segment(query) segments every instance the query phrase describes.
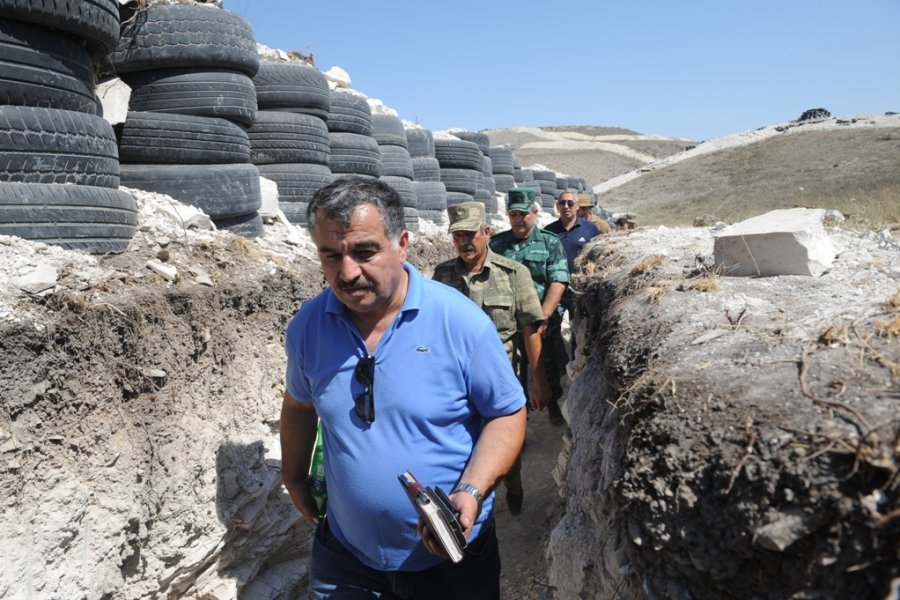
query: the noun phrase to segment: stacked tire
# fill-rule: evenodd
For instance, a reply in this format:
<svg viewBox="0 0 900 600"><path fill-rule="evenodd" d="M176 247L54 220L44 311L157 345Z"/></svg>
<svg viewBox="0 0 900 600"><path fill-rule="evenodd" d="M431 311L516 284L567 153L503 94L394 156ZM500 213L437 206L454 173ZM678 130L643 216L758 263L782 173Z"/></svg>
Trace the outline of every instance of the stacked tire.
<svg viewBox="0 0 900 600"><path fill-rule="evenodd" d="M533 175L541 190L542 200L542 207L546 210L552 211L555 207L555 202L560 192L557 186L555 171L543 170L533 171Z"/></svg>
<svg viewBox="0 0 900 600"><path fill-rule="evenodd" d="M511 150L505 146L492 146L490 149L490 157L492 161L492 168L497 191L504 194L516 186L514 175L514 158Z"/></svg>
<svg viewBox="0 0 900 600"><path fill-rule="evenodd" d="M258 168L260 175L275 182L278 188L279 208L291 223L306 225L308 203L317 190L333 182L329 164L331 151L327 121L331 117L332 95L325 76L313 66L297 62L261 62L259 70L253 80L256 89L258 108L256 119L248 131L251 150L251 160Z"/></svg>
<svg viewBox="0 0 900 600"><path fill-rule="evenodd" d="M411 156L408 149L408 142L405 129L402 122L398 117L388 114L377 114L372 116L373 126L373 137L378 144L382 159L382 169L380 179L396 190L402 201L403 205L405 228L410 231L419 231L419 216L417 196L416 191L413 185L414 173Z"/></svg>
<svg viewBox="0 0 900 600"><path fill-rule="evenodd" d="M543 207L545 206L540 184L534 177L534 171L531 169L523 168L522 171L523 182L518 186L530 188L535 192L535 201Z"/></svg>
<svg viewBox="0 0 900 600"><path fill-rule="evenodd" d="M473 196L475 201L482 202L485 206L486 218L488 222L501 218L497 211L496 184L493 174L493 165L490 155L490 139L488 135L480 132L463 131L454 131L453 134L461 139L475 143L479 148L482 155L481 171L482 175L479 179L479 184Z"/></svg>
<svg viewBox="0 0 900 600"><path fill-rule="evenodd" d="M435 156L440 166L440 178L447 191L447 206L469 201L474 201L476 191L482 185L479 181L483 178L482 167L482 152L476 143L449 136L434 139L435 151Z"/></svg>
<svg viewBox="0 0 900 600"><path fill-rule="evenodd" d="M167 194L180 201L200 208L221 228L249 237L261 235L259 170L250 162L250 143L245 128L253 124L257 110L256 92L252 79L260 65L252 30L244 18L226 10L204 5L173 4L145 6L124 22L118 45L110 57L117 74L132 88L127 119L121 128L119 143L122 154L121 185Z"/></svg>
<svg viewBox="0 0 900 600"><path fill-rule="evenodd" d="M443 224L446 216L447 198L447 192L440 176L440 165L435 156L435 149L432 131L424 128L412 127L405 129L408 150L410 154L414 174L413 185L417 199L419 218L427 220L439 225Z"/></svg>
<svg viewBox="0 0 900 600"><path fill-rule="evenodd" d="M11 235L93 253L121 252L126 249L137 227L136 205L131 195L119 190L119 156L113 128L97 114L99 104L95 95L95 63L115 47L119 36L118 4L116 0L96 0L73 8L63 0L49 0L39 3L16 0L0 0L0 235Z"/></svg>

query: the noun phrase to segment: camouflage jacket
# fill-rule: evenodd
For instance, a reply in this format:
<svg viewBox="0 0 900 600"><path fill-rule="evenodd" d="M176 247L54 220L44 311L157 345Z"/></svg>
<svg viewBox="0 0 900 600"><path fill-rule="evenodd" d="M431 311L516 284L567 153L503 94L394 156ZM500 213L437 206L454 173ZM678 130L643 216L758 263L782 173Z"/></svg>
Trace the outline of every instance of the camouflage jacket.
<svg viewBox="0 0 900 600"><path fill-rule="evenodd" d="M531 274L538 297L542 301L551 282L560 282L567 285L570 281L566 255L561 243L556 235L551 232L546 231L535 225L528 237L523 240L518 240L513 234L512 230L507 230L492 236L490 242L491 250L526 266Z"/></svg>
<svg viewBox="0 0 900 600"><path fill-rule="evenodd" d="M435 268L433 279L456 289L468 297L483 309L493 322L511 360L515 357L513 335L532 323L543 321L545 318L529 272L524 266L489 250L483 266L480 272L469 274L459 259L451 259L440 264Z"/></svg>

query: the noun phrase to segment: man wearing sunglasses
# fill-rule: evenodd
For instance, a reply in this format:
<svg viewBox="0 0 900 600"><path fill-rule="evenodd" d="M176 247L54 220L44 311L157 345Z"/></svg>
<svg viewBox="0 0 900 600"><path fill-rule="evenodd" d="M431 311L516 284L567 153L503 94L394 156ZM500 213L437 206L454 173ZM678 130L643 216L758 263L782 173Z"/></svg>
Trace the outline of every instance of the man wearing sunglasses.
<svg viewBox="0 0 900 600"><path fill-rule="evenodd" d="M535 226L541 205L534 200L536 194L532 188L511 188L507 193L507 212L511 226L509 230L493 235L490 241L491 250L526 266L533 279L546 321L541 327L542 343L542 362L551 393L547 406L550 422L555 425L560 425L564 422L558 402L562 395L561 374L566 362L565 351L560 329L562 318L557 309L569 281L569 276L565 252L556 235ZM528 386L528 362L520 359L518 365L518 376L524 388Z"/></svg>
<svg viewBox="0 0 900 600"><path fill-rule="evenodd" d="M515 341L516 334L523 336L526 358L534 376L529 396L533 406L540 410L546 405L550 392L544 371L540 364L542 344L540 328L545 319L530 273L524 265L495 253L488 246L492 229L485 223L485 205L480 202L464 202L447 208L449 219L449 228L458 257L444 262L435 267L433 279L457 289L478 305L492 319L512 365L516 364L517 348ZM505 478L507 504L511 513L515 515L521 512L524 494L521 479L521 454Z"/></svg>
<svg viewBox="0 0 900 600"><path fill-rule="evenodd" d="M308 225L329 288L302 306L287 328L286 343L287 365L280 428L284 483L295 506L310 523L317 523L310 565L311 598L374 597L385 599L499 598L499 554L493 519L493 487L510 467L521 449L525 431L524 394L510 367L494 325L481 309L449 287L424 278L406 261L409 242L399 196L390 186L376 179L347 176L317 191L308 206ZM407 470L424 484L447 490L469 545L461 562L451 563L419 519L397 477ZM320 523L306 483L318 420L321 419L328 498L327 515Z"/></svg>
<svg viewBox="0 0 900 600"><path fill-rule="evenodd" d="M577 215L579 201L575 192L565 191L560 194L556 204L559 215L559 219L547 225L544 229L557 235L564 249L567 259L567 263L570 275L576 272L575 259L590 240L601 234L597 226L590 221L582 218ZM576 324L576 317L574 313L574 295L568 287L561 301L562 308L568 312L573 332ZM573 334L571 342L573 357L575 349L575 338Z"/></svg>

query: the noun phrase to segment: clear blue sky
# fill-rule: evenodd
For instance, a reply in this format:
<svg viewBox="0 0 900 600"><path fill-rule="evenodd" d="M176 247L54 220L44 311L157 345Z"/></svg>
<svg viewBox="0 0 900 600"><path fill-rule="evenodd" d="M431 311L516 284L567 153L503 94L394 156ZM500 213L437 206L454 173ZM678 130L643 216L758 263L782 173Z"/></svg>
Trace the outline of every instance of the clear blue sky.
<svg viewBox="0 0 900 600"><path fill-rule="evenodd" d="M397 110L400 116L435 131L455 126L472 130L517 126L588 125L625 127L643 133L704 140L795 119L807 108L826 107L834 116L900 111L900 0L618 0L587 0L547 2L495 0L412 1L260 0L224 0L225 7L249 20L258 42L277 49L314 52L318 69L340 66L350 74L353 87Z"/></svg>

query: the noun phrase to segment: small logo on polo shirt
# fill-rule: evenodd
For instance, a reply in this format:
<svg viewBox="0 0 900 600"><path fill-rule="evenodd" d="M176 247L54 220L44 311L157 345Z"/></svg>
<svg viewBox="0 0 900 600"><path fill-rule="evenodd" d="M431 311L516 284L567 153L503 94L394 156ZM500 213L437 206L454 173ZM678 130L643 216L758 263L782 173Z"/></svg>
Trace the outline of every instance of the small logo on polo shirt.
<svg viewBox="0 0 900 600"><path fill-rule="evenodd" d="M580 237L578 241L580 242L584 242L586 241L584 237Z"/></svg>
<svg viewBox="0 0 900 600"><path fill-rule="evenodd" d="M416 348L416 352L423 353L429 353L431 349L427 346L417 346Z"/></svg>

